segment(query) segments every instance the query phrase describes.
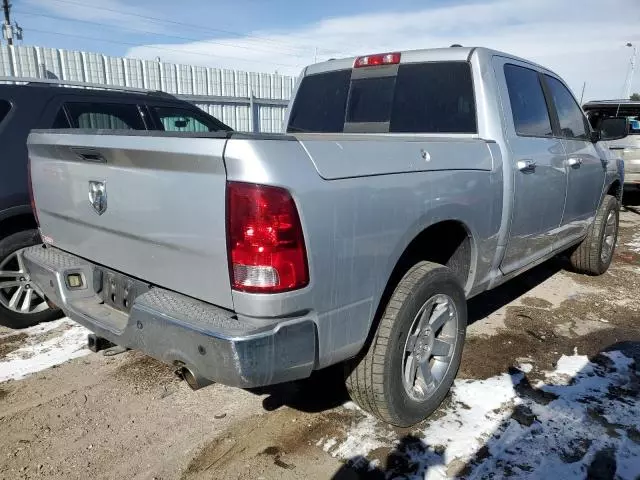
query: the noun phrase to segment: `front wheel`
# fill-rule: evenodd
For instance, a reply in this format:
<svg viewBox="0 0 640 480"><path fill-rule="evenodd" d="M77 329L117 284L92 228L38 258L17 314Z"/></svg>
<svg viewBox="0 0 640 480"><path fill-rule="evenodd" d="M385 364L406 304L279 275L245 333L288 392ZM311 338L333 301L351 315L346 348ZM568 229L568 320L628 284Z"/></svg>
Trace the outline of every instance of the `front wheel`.
<svg viewBox="0 0 640 480"><path fill-rule="evenodd" d="M571 252L570 263L573 270L579 273L596 276L605 273L611 264L618 235L619 217L619 203L615 196L606 195L603 200L596 214L595 219L588 231L586 238Z"/></svg>
<svg viewBox="0 0 640 480"><path fill-rule="evenodd" d="M6 237L0 240L0 324L14 329L32 326L44 321L52 320L61 316L61 312L56 309L51 309L47 303L44 295L37 285L32 282L29 273L25 270L21 249L41 243L37 230L26 230Z"/></svg>
<svg viewBox="0 0 640 480"><path fill-rule="evenodd" d="M460 365L467 321L467 311L465 295L455 275L447 267L429 262L420 262L410 269L399 283L388 302L372 341L365 354L350 365L347 377L347 388L353 400L362 408L388 423L403 427L412 425L428 417L441 404L452 385Z"/></svg>

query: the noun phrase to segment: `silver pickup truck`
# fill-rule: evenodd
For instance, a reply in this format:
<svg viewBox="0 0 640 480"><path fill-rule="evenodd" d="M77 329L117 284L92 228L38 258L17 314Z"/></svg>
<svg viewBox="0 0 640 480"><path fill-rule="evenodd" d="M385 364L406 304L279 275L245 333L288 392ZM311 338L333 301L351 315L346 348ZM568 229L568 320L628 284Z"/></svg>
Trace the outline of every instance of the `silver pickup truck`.
<svg viewBox="0 0 640 480"><path fill-rule="evenodd" d="M485 48L449 48L391 53L330 61L307 67L301 75L286 120L287 135L266 135L77 130L31 132L28 143L34 199L44 246L28 249L22 255L31 280L73 319L114 344L140 350L177 367L194 388L214 381L238 387L256 387L308 377L312 372L341 362L350 395L364 409L393 425L411 425L430 415L446 396L460 364L467 319L466 300L566 250L573 268L586 274L601 275L610 265L617 236L619 203L622 195L622 163L598 145L599 133L592 130L571 92L556 74L531 62ZM620 120L610 117L608 132Z"/></svg>

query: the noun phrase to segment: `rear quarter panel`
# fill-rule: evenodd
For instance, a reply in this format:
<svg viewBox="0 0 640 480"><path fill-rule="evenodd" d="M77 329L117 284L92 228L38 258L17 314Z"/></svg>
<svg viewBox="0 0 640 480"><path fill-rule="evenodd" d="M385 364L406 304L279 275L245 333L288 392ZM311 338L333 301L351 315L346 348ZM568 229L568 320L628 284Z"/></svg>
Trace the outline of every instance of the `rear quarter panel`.
<svg viewBox="0 0 640 480"><path fill-rule="evenodd" d="M389 276L407 245L425 228L442 220L458 220L467 226L473 240L472 266L467 291L480 282L486 282L495 253L502 210L501 169L493 169L494 160L487 144L479 139L470 143L475 150L467 152L466 161L456 159L457 170L429 168L419 152L429 144L416 142L411 145L412 157L407 160L407 140L385 137L397 148L384 147L369 138L368 142L342 135L340 145L325 139L327 145L308 148L309 136L301 136L300 141L258 141L230 139L225 152L228 180L283 186L290 190L299 209L309 259L310 285L302 290L274 295L260 295L233 291L234 306L239 315L262 317L278 316L311 310L316 317L319 336L319 368L356 355L363 344ZM327 174L332 168L338 178L326 181L317 171ZM337 163L332 152L350 152ZM440 145L436 150L444 163L445 153ZM458 144L449 142L450 158ZM402 165L405 173L397 173L398 165ZM374 175L365 175L366 171L375 171Z"/></svg>

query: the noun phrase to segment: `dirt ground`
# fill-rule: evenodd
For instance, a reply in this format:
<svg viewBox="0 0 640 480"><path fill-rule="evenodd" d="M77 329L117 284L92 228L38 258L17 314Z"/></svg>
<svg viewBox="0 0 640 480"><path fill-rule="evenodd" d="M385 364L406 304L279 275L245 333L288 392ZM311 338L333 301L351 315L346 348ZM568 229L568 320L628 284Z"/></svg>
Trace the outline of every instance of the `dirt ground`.
<svg viewBox="0 0 640 480"><path fill-rule="evenodd" d="M352 407L342 407L348 397L329 371L305 382L252 391L245 391L216 385L193 392L174 375L172 369L134 351L111 357L92 353L21 379L0 383L0 479L192 479L273 479L358 478L357 469L345 468L344 460L321 444L326 438L343 439L349 434L349 427L362 420L364 414ZM621 342L640 342L640 249L629 245L640 232L640 209L633 208L621 214L621 231L614 264L608 273L595 279L565 272L562 260L553 260L491 292L485 293L470 302L470 326L459 378L484 380L509 371L519 365L530 364L529 383L543 377L543 372L553 369L562 355L578 354L593 356ZM392 468L394 440L411 432L396 430L389 436L387 427L381 427L389 444L373 450L367 460L379 460L380 468ZM26 335L0 329L0 360L20 347ZM599 478L607 478L606 451L600 463L592 467L606 470ZM482 451L474 461L483 461Z"/></svg>

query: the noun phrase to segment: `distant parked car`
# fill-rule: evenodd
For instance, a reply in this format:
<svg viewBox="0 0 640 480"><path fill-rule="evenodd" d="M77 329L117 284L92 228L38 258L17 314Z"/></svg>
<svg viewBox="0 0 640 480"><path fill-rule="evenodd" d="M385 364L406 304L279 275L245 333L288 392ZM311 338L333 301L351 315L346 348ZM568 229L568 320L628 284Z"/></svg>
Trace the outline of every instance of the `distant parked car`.
<svg viewBox="0 0 640 480"><path fill-rule="evenodd" d="M14 85L2 84L0 88L0 143L2 150L0 161L0 324L14 328L22 328L56 317L60 312L47 304L41 290L33 284L23 265L21 249L41 242L29 199L26 139L30 130L48 128L91 128L129 130L157 130L187 132L230 131L231 128L189 103L161 92L137 93L118 91L66 88L43 84ZM67 175L66 169L51 171L52 178Z"/></svg>
<svg viewBox="0 0 640 480"><path fill-rule="evenodd" d="M598 129L600 124L605 118L618 117L626 117L628 121L628 136L622 139L607 142L609 149L622 158L625 163L625 174L624 183L626 188L640 189L640 101L622 100L606 100L604 101L594 101L586 103L583 107L594 129Z"/></svg>

